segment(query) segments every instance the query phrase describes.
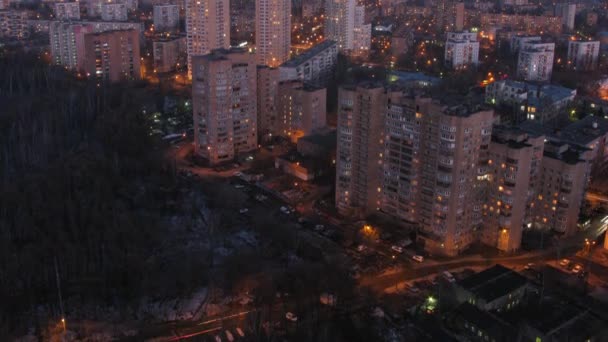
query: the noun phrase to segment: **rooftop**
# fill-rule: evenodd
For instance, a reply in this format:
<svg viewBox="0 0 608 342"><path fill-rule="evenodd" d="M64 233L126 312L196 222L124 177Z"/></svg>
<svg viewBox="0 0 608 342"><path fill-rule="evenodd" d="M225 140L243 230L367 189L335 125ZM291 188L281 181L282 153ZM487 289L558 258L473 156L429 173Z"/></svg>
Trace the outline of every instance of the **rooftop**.
<svg viewBox="0 0 608 342"><path fill-rule="evenodd" d="M337 142L337 135L336 130L332 130L328 132L314 134L301 137L298 141L308 142L313 144L320 145L328 149L335 149Z"/></svg>
<svg viewBox="0 0 608 342"><path fill-rule="evenodd" d="M507 323L490 313L482 311L475 306L468 303L463 303L454 310L454 313L457 317L474 325L479 329L487 333L492 336L501 336L506 337L513 333L514 327L513 327Z"/></svg>
<svg viewBox="0 0 608 342"><path fill-rule="evenodd" d="M490 268L466 278L459 282L459 285L463 288L471 292L479 298L484 299L487 303L506 295L522 287L526 286L527 282L526 278L519 274L499 264L498 264Z"/></svg>
<svg viewBox="0 0 608 342"><path fill-rule="evenodd" d="M308 49L301 54L297 56L292 58L281 65L281 67L295 67L299 66L311 58L325 50L332 47L336 45L336 42L331 40L324 40L324 41Z"/></svg>
<svg viewBox="0 0 608 342"><path fill-rule="evenodd" d="M565 127L562 131L557 133L558 136L565 141L581 145L586 146L602 136L608 135L608 120L600 117L589 115Z"/></svg>

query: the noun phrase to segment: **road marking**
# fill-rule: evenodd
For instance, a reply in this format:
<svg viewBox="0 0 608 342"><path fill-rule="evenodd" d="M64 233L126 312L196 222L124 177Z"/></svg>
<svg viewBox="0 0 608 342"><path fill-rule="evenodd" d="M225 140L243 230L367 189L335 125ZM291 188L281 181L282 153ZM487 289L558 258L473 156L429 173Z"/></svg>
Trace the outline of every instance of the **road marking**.
<svg viewBox="0 0 608 342"><path fill-rule="evenodd" d="M204 325L227 319L233 318L246 315L247 314L255 311L257 310L248 310L250 311L245 311L235 314L222 317L211 320L206 321L196 324L199 325Z"/></svg>
<svg viewBox="0 0 608 342"><path fill-rule="evenodd" d="M198 332L193 333L186 335L180 336L176 336L172 338L167 340L168 341L178 341L183 339L187 339L192 337L208 333L223 329L220 327L214 327L216 328L212 328Z"/></svg>

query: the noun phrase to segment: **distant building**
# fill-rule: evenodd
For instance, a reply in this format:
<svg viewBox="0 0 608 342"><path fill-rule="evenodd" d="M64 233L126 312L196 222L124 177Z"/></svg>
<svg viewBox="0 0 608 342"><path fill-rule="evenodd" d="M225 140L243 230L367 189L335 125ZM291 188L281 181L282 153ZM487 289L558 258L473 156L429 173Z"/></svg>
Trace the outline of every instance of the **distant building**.
<svg viewBox="0 0 608 342"><path fill-rule="evenodd" d="M51 55L53 64L60 65L73 70L85 70L85 47L84 40L85 34L92 33L94 28L90 25L84 24L77 24L65 22L54 21L50 23L49 34L49 38L51 51Z"/></svg>
<svg viewBox="0 0 608 342"><path fill-rule="evenodd" d="M391 52L393 56L398 57L404 55L408 53L412 47L414 43L414 36L413 31L406 27L403 28L398 30L392 34L391 39Z"/></svg>
<svg viewBox="0 0 608 342"><path fill-rule="evenodd" d="M128 18L127 13L127 6L122 3L105 3L101 5L101 19L105 21L127 21Z"/></svg>
<svg viewBox="0 0 608 342"><path fill-rule="evenodd" d="M96 33L86 34L84 38L85 50L85 70L89 76L100 81L107 82L112 82L140 78L140 58L139 33L135 30L122 30L120 31L111 31Z"/></svg>
<svg viewBox="0 0 608 342"><path fill-rule="evenodd" d="M477 65L478 63L479 47L479 43L477 40L477 33L461 32L449 32L447 35L447 40L445 46L445 57L444 59L446 67L458 70Z"/></svg>
<svg viewBox="0 0 608 342"><path fill-rule="evenodd" d="M188 63L188 72L189 78L192 78L192 57L202 55L209 54L211 50L224 48L225 49L230 48L230 8L228 0L186 0L186 25L187 41Z"/></svg>
<svg viewBox="0 0 608 342"><path fill-rule="evenodd" d="M356 0L327 0L325 10L325 37L336 42L339 50L349 54L361 55L367 53L371 44L371 24L366 24L365 7L356 5Z"/></svg>
<svg viewBox="0 0 608 342"><path fill-rule="evenodd" d="M179 29L179 5L155 5L153 8L153 20L155 31L159 32L166 31L171 31Z"/></svg>
<svg viewBox="0 0 608 342"><path fill-rule="evenodd" d="M19 40L29 38L29 31L27 23L27 11L5 10L0 12L0 38L9 39L15 39Z"/></svg>
<svg viewBox="0 0 608 342"><path fill-rule="evenodd" d="M0 10L6 10L10 8L10 0L0 0Z"/></svg>
<svg viewBox="0 0 608 342"><path fill-rule="evenodd" d="M438 26L442 32L456 31L460 31L464 29L465 9L464 2L453 0L438 0L436 3L436 21Z"/></svg>
<svg viewBox="0 0 608 342"><path fill-rule="evenodd" d="M541 43L532 42L528 43L524 43L519 51L517 67L517 77L527 81L547 82L551 80L553 68L555 45L554 43Z"/></svg>
<svg viewBox="0 0 608 342"><path fill-rule="evenodd" d="M329 40L325 40L286 62L280 66L280 81L291 80L300 80L306 83L318 86L326 86L328 81L332 78L337 64L338 48L336 43Z"/></svg>
<svg viewBox="0 0 608 342"><path fill-rule="evenodd" d="M54 13L55 19L60 20L80 20L80 6L79 2L58 2L54 4Z"/></svg>
<svg viewBox="0 0 608 342"><path fill-rule="evenodd" d="M563 26L568 30L573 30L575 23L576 9L577 5L573 3L569 3L561 3L555 4L555 15L561 17Z"/></svg>
<svg viewBox="0 0 608 342"><path fill-rule="evenodd" d="M176 70L178 62L185 63L185 59L179 58L186 55L186 41L185 37L179 37L177 38L170 38L157 40L153 41L153 49L154 67L157 72L161 73L170 72Z"/></svg>
<svg viewBox="0 0 608 342"><path fill-rule="evenodd" d="M309 85L305 85L300 81L286 81L279 83L278 89L279 103L278 118L279 130L280 134L295 141L303 136L312 134L322 128L326 127L326 88L315 87Z"/></svg>
<svg viewBox="0 0 608 342"><path fill-rule="evenodd" d="M562 22L560 16L534 15L515 14L495 13L480 13L480 30L487 31L494 27L509 27L515 31L520 31L528 35L551 34L560 34L562 31Z"/></svg>
<svg viewBox="0 0 608 342"><path fill-rule="evenodd" d="M258 144L257 136L256 73L255 56L242 49L220 49L214 50L209 54L201 56L193 56L193 108L195 141L195 153L209 161L213 165L233 160L238 154L255 150Z"/></svg>
<svg viewBox="0 0 608 342"><path fill-rule="evenodd" d="M256 0L256 40L256 55L258 65L267 65L271 67L277 67L289 59L291 44L291 0Z"/></svg>
<svg viewBox="0 0 608 342"><path fill-rule="evenodd" d="M569 41L568 46L568 62L572 68L578 71L592 71L596 69L598 65L599 58L600 42L598 41Z"/></svg>

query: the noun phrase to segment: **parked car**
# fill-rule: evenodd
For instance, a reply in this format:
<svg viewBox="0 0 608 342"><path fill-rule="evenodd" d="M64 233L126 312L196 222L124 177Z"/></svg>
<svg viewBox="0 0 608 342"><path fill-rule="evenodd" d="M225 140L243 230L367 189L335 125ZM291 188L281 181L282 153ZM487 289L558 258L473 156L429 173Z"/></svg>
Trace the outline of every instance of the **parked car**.
<svg viewBox="0 0 608 342"><path fill-rule="evenodd" d="M226 337L229 342L233 342L235 340L232 334L229 330L225 330Z"/></svg>
<svg viewBox="0 0 608 342"><path fill-rule="evenodd" d="M559 265L563 267L567 267L570 263L570 260L565 258L566 259L562 259L559 263Z"/></svg>
<svg viewBox="0 0 608 342"><path fill-rule="evenodd" d="M573 274L577 274L581 272L583 270L583 266L579 264L577 264L573 267L572 272Z"/></svg>
<svg viewBox="0 0 608 342"><path fill-rule="evenodd" d="M533 268L534 267L534 263L528 263L525 267L524 265L524 269L529 270Z"/></svg>
<svg viewBox="0 0 608 342"><path fill-rule="evenodd" d="M413 257L412 255L412 259L420 263L424 261L424 257L420 255L414 255Z"/></svg>
<svg viewBox="0 0 608 342"><path fill-rule="evenodd" d="M322 224L316 224L314 229L317 231L321 231L325 229L325 226Z"/></svg>
<svg viewBox="0 0 608 342"><path fill-rule="evenodd" d="M445 270L442 274L442 275L448 282L453 283L456 281L454 277L450 272L446 271Z"/></svg>
<svg viewBox="0 0 608 342"><path fill-rule="evenodd" d="M247 208L241 208L239 211L240 214L244 214L248 213L249 209Z"/></svg>
<svg viewBox="0 0 608 342"><path fill-rule="evenodd" d="M358 245L357 247L357 251L360 252L362 252L366 250L368 248L364 245Z"/></svg>
<svg viewBox="0 0 608 342"><path fill-rule="evenodd" d="M403 253L403 248L399 246L394 245L390 248L394 251L398 253Z"/></svg>

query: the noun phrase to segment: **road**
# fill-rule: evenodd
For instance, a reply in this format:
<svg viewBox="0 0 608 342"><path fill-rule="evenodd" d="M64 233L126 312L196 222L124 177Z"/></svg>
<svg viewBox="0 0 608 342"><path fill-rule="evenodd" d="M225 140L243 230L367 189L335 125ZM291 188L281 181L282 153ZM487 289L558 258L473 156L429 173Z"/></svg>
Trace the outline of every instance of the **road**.
<svg viewBox="0 0 608 342"><path fill-rule="evenodd" d="M585 196L586 200L593 202L600 202L606 204L608 204L608 196L600 194L595 193L587 192Z"/></svg>

